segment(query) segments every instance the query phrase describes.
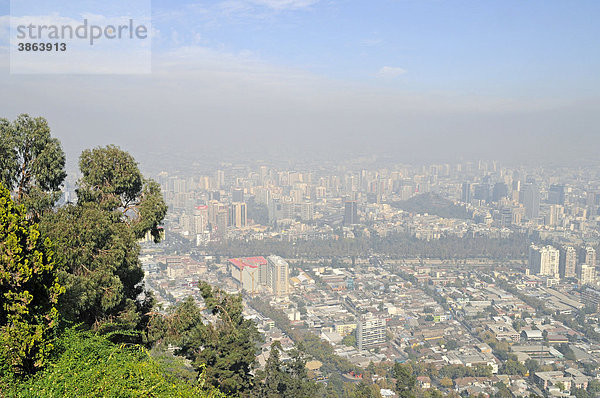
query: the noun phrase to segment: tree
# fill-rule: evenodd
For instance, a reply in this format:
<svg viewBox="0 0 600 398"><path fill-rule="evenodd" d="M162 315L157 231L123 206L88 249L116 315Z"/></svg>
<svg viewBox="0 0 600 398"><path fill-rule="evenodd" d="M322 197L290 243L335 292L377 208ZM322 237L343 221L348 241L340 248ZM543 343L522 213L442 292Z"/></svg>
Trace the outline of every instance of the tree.
<svg viewBox="0 0 600 398"><path fill-rule="evenodd" d="M315 396L319 388L316 383L308 379L304 359L296 349L292 353L292 359L290 363L286 365L282 364L280 360L280 354L282 347L279 341L272 342L270 353L266 363L264 371L258 371L255 380L255 386L252 390L251 395L258 398L275 398L279 397L302 398L310 398Z"/></svg>
<svg viewBox="0 0 600 398"><path fill-rule="evenodd" d="M396 378L396 391L400 398L414 398L415 396L414 392L416 383L416 378L413 373L411 366L406 364L395 363L393 370L394 377Z"/></svg>
<svg viewBox="0 0 600 398"><path fill-rule="evenodd" d="M58 319L57 300L63 289L58 282L55 271L55 260L52 245L49 239L42 239L37 225L28 219L24 206L15 204L10 196L10 192L0 184L0 295L1 299L0 318L0 373L10 372L16 374L32 373L45 365L53 347L52 334L56 328Z"/></svg>
<svg viewBox="0 0 600 398"><path fill-rule="evenodd" d="M590 394L584 389L580 388L572 388L570 392L572 396L574 396L577 398L590 398Z"/></svg>
<svg viewBox="0 0 600 398"><path fill-rule="evenodd" d="M218 316L218 321L205 326L203 333L193 346L187 345L181 348L190 355L190 347L194 350L192 354L194 367L198 368L202 364L206 364L208 381L225 392L233 394L250 388L252 379L250 373L255 364L256 346L260 337L255 324L252 320L245 319L242 314L243 308L241 295L230 295L217 288L213 288L205 282L201 281L199 287L207 309ZM204 348L198 353L198 346Z"/></svg>
<svg viewBox="0 0 600 398"><path fill-rule="evenodd" d="M70 204L47 214L41 220L42 232L56 243L57 256L62 265L59 276L67 291L61 301L62 311L67 319L74 321L82 321L99 329L107 331L118 329L144 329L148 320L146 313L152 308L152 297L143 287L143 272L138 258L139 250L138 240L150 232L156 241L160 240L159 225L166 213L166 206L156 182L144 179L131 155L114 146L83 151L80 160L80 167L82 174L77 192L78 198L77 204Z"/></svg>
<svg viewBox="0 0 600 398"><path fill-rule="evenodd" d="M149 335L179 347L175 354L181 355L192 361L192 365L200 373L204 371L207 382L227 394L236 395L249 391L253 385L253 378L251 372L254 368L257 349L257 344L261 339L254 322L243 317L242 312L243 308L241 296L228 294L219 288L214 288L200 280L199 286L206 308L214 318L206 319L199 308L191 297L176 305L169 316L163 318L158 316L151 321Z"/></svg>
<svg viewBox="0 0 600 398"><path fill-rule="evenodd" d="M343 344L349 347L355 347L356 345L356 336L354 330L353 332L343 337L342 341L342 345Z"/></svg>
<svg viewBox="0 0 600 398"><path fill-rule="evenodd" d="M519 375L524 376L527 372L526 366L518 361L512 359L508 359L502 366L500 370L500 374L515 375Z"/></svg>
<svg viewBox="0 0 600 398"><path fill-rule="evenodd" d="M446 349L450 351L450 350L454 350L458 348L459 348L459 344L456 340L450 339L446 341L445 347Z"/></svg>
<svg viewBox="0 0 600 398"><path fill-rule="evenodd" d="M555 347L556 348L563 354L565 359L568 360L576 361L576 357L574 352L569 345L570 344L563 343Z"/></svg>
<svg viewBox="0 0 600 398"><path fill-rule="evenodd" d="M377 398L381 396L378 391L375 391L371 385L369 385L363 381L359 382L355 388L350 397L353 398Z"/></svg>
<svg viewBox="0 0 600 398"><path fill-rule="evenodd" d="M145 179L139 170L137 164L131 155L115 146L110 145L106 147L85 151L81 154L79 165L82 175L77 192L78 204L92 203L96 204L103 210L116 212L120 214L123 221L129 225L137 238L142 238L150 231L156 243L160 241L160 232L158 227L166 215L167 207L162 197L159 185L154 181Z"/></svg>
<svg viewBox="0 0 600 398"><path fill-rule="evenodd" d="M588 383L587 391L592 394L597 395L599 392L600 394L600 381L593 379Z"/></svg>
<svg viewBox="0 0 600 398"><path fill-rule="evenodd" d="M142 320L143 314L149 311L152 305L150 294L139 297L144 291L142 283L143 273L138 257L140 249L135 236L126 224L122 223L114 213L107 212L95 206L67 205L55 212L45 215L41 223L42 232L56 243L56 253L61 265L58 275L66 290L60 301L61 313L65 318L74 322L82 322L89 326L99 326L109 324L120 324L122 329L136 329Z"/></svg>
<svg viewBox="0 0 600 398"><path fill-rule="evenodd" d="M527 369L528 373L531 375L539 369L539 364L536 360L532 359L527 359L524 364Z"/></svg>
<svg viewBox="0 0 600 398"><path fill-rule="evenodd" d="M271 344L271 348L269 356L265 365L265 370L257 375L257 379L260 379L260 384L256 386L253 392L255 396L268 398L273 397L279 397L286 393L289 387L284 373L281 368L280 356L280 352L282 349L280 342L277 341Z"/></svg>
<svg viewBox="0 0 600 398"><path fill-rule="evenodd" d="M440 385L443 387L447 388L451 388L453 385L453 381L449 377L445 377L440 380Z"/></svg>
<svg viewBox="0 0 600 398"><path fill-rule="evenodd" d="M53 206L61 195L60 188L66 176L65 168L65 155L58 140L50 136L50 129L46 120L40 117L34 118L22 113L12 124L5 119L0 119L0 182L10 191L14 192L17 203L25 204L28 212L37 219L43 212Z"/></svg>
<svg viewBox="0 0 600 398"><path fill-rule="evenodd" d="M32 377L13 384L4 383L0 378L0 389L2 396L19 397L63 397L70 396L93 397L165 397L226 398L215 389L205 385L202 376L193 384L178 378L169 371L164 364L152 357L143 347L134 345L116 345L104 336L87 331L79 331L73 328L66 330L57 343L55 360L52 365Z"/></svg>
<svg viewBox="0 0 600 398"><path fill-rule="evenodd" d="M512 398L513 394L512 393L504 383L500 381L500 382L495 383L494 385L498 390L498 391L495 395L496 398Z"/></svg>

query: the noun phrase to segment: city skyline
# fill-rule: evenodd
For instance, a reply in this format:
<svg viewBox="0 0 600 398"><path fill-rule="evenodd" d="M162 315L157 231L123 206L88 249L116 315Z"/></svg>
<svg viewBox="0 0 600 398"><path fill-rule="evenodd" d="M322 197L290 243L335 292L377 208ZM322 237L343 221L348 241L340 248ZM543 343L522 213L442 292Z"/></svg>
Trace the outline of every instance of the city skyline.
<svg viewBox="0 0 600 398"><path fill-rule="evenodd" d="M108 141L143 157L148 151L158 156L175 152L189 158L243 149L248 151L287 152L292 156L388 155L411 161L422 159L491 158L515 161L577 161L595 158L593 147L599 145L598 123L599 61L593 38L598 36L598 27L592 17L598 10L597 2L506 2L485 5L471 1L450 2L422 1L375 2L367 6L359 2L299 1L153 2L153 73L149 75L9 75L8 70L8 0L0 1L0 81L6 94L0 100L6 117L13 118L20 113L43 114L65 146L70 166L75 164L82 149Z"/></svg>

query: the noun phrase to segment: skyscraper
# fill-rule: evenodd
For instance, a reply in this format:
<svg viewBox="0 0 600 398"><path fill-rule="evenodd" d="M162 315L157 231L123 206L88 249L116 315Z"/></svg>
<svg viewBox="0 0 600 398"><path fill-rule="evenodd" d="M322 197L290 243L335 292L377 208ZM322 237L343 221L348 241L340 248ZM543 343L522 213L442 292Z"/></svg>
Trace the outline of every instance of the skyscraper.
<svg viewBox="0 0 600 398"><path fill-rule="evenodd" d="M235 188L232 192L232 202L244 202L244 190L241 188Z"/></svg>
<svg viewBox="0 0 600 398"><path fill-rule="evenodd" d="M586 248L585 257L585 264L595 267L596 265L596 252L594 248L592 247L588 247Z"/></svg>
<svg viewBox="0 0 600 398"><path fill-rule="evenodd" d="M539 247L535 245L531 245L529 249L529 269L531 273L538 275L544 275L556 277L559 277L559 263L560 255L558 250L551 246Z"/></svg>
<svg viewBox="0 0 600 398"><path fill-rule="evenodd" d="M358 223L357 208L357 202L353 200L349 200L345 202L344 207L344 224L347 225L356 224Z"/></svg>
<svg viewBox="0 0 600 398"><path fill-rule="evenodd" d="M467 182L463 182L462 187L462 193L461 198L462 202L469 203L470 203L472 198L471 191L471 184Z"/></svg>
<svg viewBox="0 0 600 398"><path fill-rule="evenodd" d="M577 251L573 247L569 246L570 247L563 248L560 253L559 271L561 278L572 278L576 277L577 255Z"/></svg>
<svg viewBox="0 0 600 398"><path fill-rule="evenodd" d="M268 266L267 271L267 283L274 295L279 296L287 295L289 292L289 266L287 262L279 256L272 255L267 257Z"/></svg>
<svg viewBox="0 0 600 398"><path fill-rule="evenodd" d="M246 203L242 202L235 202L231 204L230 211L229 223L231 227L238 228L245 228L247 225L247 208Z"/></svg>
<svg viewBox="0 0 600 398"><path fill-rule="evenodd" d="M194 212L194 232L197 234L201 234L205 232L208 228L209 219L208 214L208 206L204 205L202 206L197 206Z"/></svg>
<svg viewBox="0 0 600 398"><path fill-rule="evenodd" d="M480 184L475 184L474 189L473 198L479 200L489 201L490 197L490 186L486 183L482 183Z"/></svg>
<svg viewBox="0 0 600 398"><path fill-rule="evenodd" d="M565 189L564 185L558 185L554 184L556 185L551 185L548 191L548 203L551 204L564 205L565 203Z"/></svg>
<svg viewBox="0 0 600 398"><path fill-rule="evenodd" d="M218 189L223 189L225 182L225 172L222 170L217 170L215 180L217 190Z"/></svg>
<svg viewBox="0 0 600 398"><path fill-rule="evenodd" d="M213 232L219 237L223 237L225 234L227 230L228 222L228 211L224 208L220 210L219 210L216 216L215 224L213 224Z"/></svg>
<svg viewBox="0 0 600 398"><path fill-rule="evenodd" d="M499 183L494 184L493 188L492 199L494 202L498 202L499 200L508 196L508 187L505 183L501 182L497 182Z"/></svg>
<svg viewBox="0 0 600 398"><path fill-rule="evenodd" d="M526 183L523 187L523 200L522 202L526 210L525 216L530 220L535 220L539 217L540 197L538 188L535 183Z"/></svg>

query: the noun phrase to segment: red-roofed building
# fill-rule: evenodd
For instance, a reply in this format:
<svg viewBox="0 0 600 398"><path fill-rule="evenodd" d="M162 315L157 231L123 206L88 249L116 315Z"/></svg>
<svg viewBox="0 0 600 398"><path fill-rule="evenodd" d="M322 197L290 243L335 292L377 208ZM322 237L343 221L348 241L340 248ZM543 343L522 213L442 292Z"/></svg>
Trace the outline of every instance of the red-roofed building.
<svg viewBox="0 0 600 398"><path fill-rule="evenodd" d="M259 293L261 286L267 286L267 260L261 256L256 257L236 258L228 259L229 270L233 278L236 279L243 289L252 294Z"/></svg>

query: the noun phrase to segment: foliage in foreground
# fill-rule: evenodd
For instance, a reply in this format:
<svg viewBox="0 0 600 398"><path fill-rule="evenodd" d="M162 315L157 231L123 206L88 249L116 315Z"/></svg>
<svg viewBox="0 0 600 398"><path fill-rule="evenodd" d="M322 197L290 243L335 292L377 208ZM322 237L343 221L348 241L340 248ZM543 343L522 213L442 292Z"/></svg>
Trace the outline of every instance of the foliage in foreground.
<svg viewBox="0 0 600 398"><path fill-rule="evenodd" d="M16 205L11 198L8 190L0 183L0 359L0 374L6 372L18 374L31 373L44 366L52 349L52 336L58 319L57 300L63 289L57 282L54 255L50 241L41 237L37 224L28 220L25 207Z"/></svg>
<svg viewBox="0 0 600 398"><path fill-rule="evenodd" d="M306 361L300 352L296 350L291 351L291 361L284 363L280 360L280 354L283 350L280 342L276 341L271 344L271 350L264 371L257 371L256 384L251 394L252 397L261 398L263 397L268 398L285 397L294 398L309 398L318 396L320 386L315 382L309 379L305 365Z"/></svg>
<svg viewBox="0 0 600 398"><path fill-rule="evenodd" d="M15 192L15 199L17 203L25 205L30 215L37 221L42 213L51 208L61 195L60 188L66 176L65 168L65 155L58 140L50 136L50 128L46 120L40 117L34 118L22 113L13 123L0 117L0 182L8 189Z"/></svg>
<svg viewBox="0 0 600 398"><path fill-rule="evenodd" d="M242 395L253 388L253 377L251 373L256 364L257 345L260 341L260 336L253 321L242 317L243 306L241 296L228 294L219 288L214 288L200 280L199 286L206 308L201 310L191 297L172 308L168 316L155 317L150 325L150 335L152 340L166 342L178 347L175 353L191 361L194 368L199 372L205 371L206 382L233 396ZM212 314L207 317L205 310Z"/></svg>
<svg viewBox="0 0 600 398"><path fill-rule="evenodd" d="M151 295L143 288L143 272L138 258L139 250L138 239L150 233L156 242L160 240L159 225L167 211L158 184L144 178L132 156L114 146L84 151L79 159L82 176L78 182L77 204L69 204L47 214L41 220L40 225L43 233L55 242L57 259L61 264L59 275L61 283L66 287L66 292L60 301L61 315L72 322L83 322L87 325L107 329L126 329L143 330L147 319L144 315L151 309L153 303Z"/></svg>
<svg viewBox="0 0 600 398"><path fill-rule="evenodd" d="M58 344L56 358L49 367L26 380L16 380L8 378L0 379L0 396L15 397L47 397L70 396L103 397L184 397L219 398L225 396L212 388L205 388L202 376L193 385L170 375L149 353L146 349L138 345L115 345L105 337L97 334L70 329L66 331Z"/></svg>

